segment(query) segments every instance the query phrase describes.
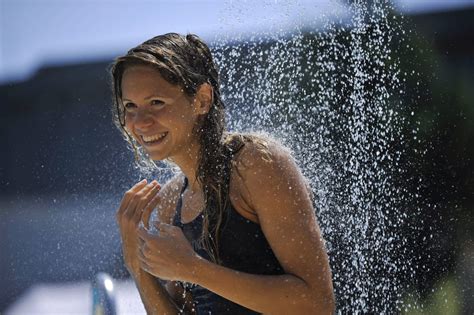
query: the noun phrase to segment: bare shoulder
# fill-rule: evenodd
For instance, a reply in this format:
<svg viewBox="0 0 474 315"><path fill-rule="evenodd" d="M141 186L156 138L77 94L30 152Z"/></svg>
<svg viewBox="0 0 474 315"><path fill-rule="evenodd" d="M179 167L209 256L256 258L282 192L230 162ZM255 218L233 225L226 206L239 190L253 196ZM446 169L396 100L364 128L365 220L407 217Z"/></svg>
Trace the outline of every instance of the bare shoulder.
<svg viewBox="0 0 474 315"><path fill-rule="evenodd" d="M164 222L171 223L174 216L176 205L183 183L184 178L182 174L177 174L165 183L160 190L159 194L161 201L157 209L157 218L160 222Z"/></svg>
<svg viewBox="0 0 474 315"><path fill-rule="evenodd" d="M259 201L265 196L271 198L269 194L271 185L278 191L282 185L291 187L295 182L302 183L306 191L310 192L309 187L296 162L290 149L273 139L265 137L263 138L257 137L252 140L247 142L237 154L234 159L234 170L237 175L235 181L241 183L238 185L240 195L243 196L247 203L254 212L258 212L257 210Z"/></svg>
<svg viewBox="0 0 474 315"><path fill-rule="evenodd" d="M236 156L234 162L236 169L244 179L251 180L252 178L264 175L268 178L274 176L281 175L280 171L290 172L294 172L299 169L293 157L291 150L272 138L260 138L258 137L251 141L245 143L245 144Z"/></svg>
<svg viewBox="0 0 474 315"><path fill-rule="evenodd" d="M262 144L258 141L254 143L249 142L241 149L236 157L237 170L240 172L252 209L257 215L260 227L273 252L286 273L294 275L305 281L312 290L310 298L315 301L332 300L332 286L330 269L327 255L313 206L311 191L307 182L290 151L275 141L266 141Z"/></svg>

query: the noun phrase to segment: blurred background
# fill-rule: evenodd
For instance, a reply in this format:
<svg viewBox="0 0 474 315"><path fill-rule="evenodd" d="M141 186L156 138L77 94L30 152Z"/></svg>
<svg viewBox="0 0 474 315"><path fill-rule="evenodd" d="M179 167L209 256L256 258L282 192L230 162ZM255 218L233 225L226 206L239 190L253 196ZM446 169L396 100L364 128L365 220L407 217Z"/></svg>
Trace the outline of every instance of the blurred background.
<svg viewBox="0 0 474 315"><path fill-rule="evenodd" d="M128 278L120 256L120 243L114 216L123 192L141 178L133 165L133 156L112 123L108 68L113 58L149 38L165 32L197 33L212 46L222 34L244 34L260 30L264 32L274 26L292 29L291 1L243 2L252 14L244 17L237 12L234 1L212 1L0 0L0 149L0 313L21 314L21 303L39 306L38 296L49 302L46 292L56 292L58 304L65 302L79 313L89 310L88 283L98 271L105 271L119 280ZM409 218L417 228L404 231L415 259L406 284L403 312L410 314L474 314L474 67L474 0L394 0L395 13L405 15L406 40L414 50L408 51L400 49L401 71L418 73L405 83L405 96L413 110L408 120L419 123L418 139L411 144L417 148L404 154L403 161L408 173L424 179L423 185L407 181L407 188L420 196L420 213ZM314 22L317 16L333 14L349 2L313 0L312 9L297 17L301 23ZM133 290L133 285L124 280L121 291ZM240 45L245 38L240 35L233 45Z"/></svg>

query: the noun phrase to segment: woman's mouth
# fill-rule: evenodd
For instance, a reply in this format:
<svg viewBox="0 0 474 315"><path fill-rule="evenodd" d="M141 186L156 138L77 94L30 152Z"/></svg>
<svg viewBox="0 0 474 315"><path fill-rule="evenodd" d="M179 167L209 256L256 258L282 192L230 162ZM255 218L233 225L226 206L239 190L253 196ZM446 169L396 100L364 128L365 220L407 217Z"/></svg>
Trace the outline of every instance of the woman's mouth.
<svg viewBox="0 0 474 315"><path fill-rule="evenodd" d="M153 145L161 143L164 139L167 136L168 132L163 132L165 133L154 134L156 135L147 136L141 135L142 140L145 144L146 145Z"/></svg>

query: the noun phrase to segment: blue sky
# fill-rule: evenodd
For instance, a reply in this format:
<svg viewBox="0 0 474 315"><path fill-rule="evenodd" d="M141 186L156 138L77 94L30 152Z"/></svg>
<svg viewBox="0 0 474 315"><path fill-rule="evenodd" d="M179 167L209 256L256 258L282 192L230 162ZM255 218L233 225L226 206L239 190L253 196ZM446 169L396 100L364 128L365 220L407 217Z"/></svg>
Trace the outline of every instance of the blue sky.
<svg viewBox="0 0 474 315"><path fill-rule="evenodd" d="M344 16L344 1L334 0L263 0L259 1L241 0L209 0L205 1L191 0L26 0L0 0L0 84L13 80L21 80L35 72L40 65L70 63L109 58L122 53L127 49L157 34L173 31L185 33L190 32L200 34L206 41L211 41L220 36L231 36L260 30L287 29L294 27L296 23L317 25L322 18L329 18L333 15ZM437 10L474 4L474 0L396 0L396 5L404 12Z"/></svg>

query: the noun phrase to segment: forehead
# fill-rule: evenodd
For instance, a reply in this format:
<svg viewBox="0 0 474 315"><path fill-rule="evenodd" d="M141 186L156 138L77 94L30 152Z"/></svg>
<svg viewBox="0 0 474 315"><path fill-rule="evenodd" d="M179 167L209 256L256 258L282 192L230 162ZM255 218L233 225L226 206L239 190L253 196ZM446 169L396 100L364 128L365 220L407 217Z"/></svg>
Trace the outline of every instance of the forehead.
<svg viewBox="0 0 474 315"><path fill-rule="evenodd" d="M176 93L182 90L180 86L171 84L162 77L158 70L150 66L142 65L134 65L126 68L122 76L121 87L123 99L128 97L126 96L139 96L142 94L158 93L167 95Z"/></svg>

